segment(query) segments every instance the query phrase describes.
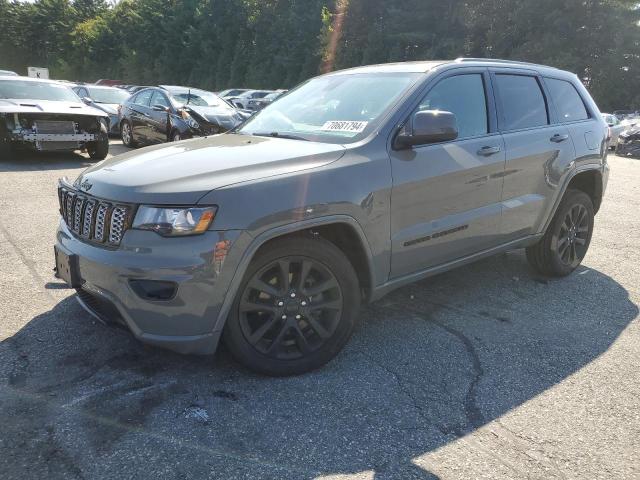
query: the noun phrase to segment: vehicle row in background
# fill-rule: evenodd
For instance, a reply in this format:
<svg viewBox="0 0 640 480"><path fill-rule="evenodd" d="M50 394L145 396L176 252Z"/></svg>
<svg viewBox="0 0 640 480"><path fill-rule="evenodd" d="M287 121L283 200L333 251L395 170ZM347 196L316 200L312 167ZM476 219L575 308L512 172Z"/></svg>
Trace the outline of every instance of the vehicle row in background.
<svg viewBox="0 0 640 480"><path fill-rule="evenodd" d="M199 136L206 136L225 132L242 123L249 115L239 111L223 99L211 92L187 87L163 85L164 86L146 88L129 97L122 105L119 118L119 126L123 143L129 147L173 141Z"/></svg>
<svg viewBox="0 0 640 480"><path fill-rule="evenodd" d="M55 81L9 75L0 77L0 159L9 159L13 153L20 150L43 151L63 151L86 150L92 159L103 159L108 155L109 143L107 131L108 127L108 116L105 112L84 104L76 94L66 85Z"/></svg>

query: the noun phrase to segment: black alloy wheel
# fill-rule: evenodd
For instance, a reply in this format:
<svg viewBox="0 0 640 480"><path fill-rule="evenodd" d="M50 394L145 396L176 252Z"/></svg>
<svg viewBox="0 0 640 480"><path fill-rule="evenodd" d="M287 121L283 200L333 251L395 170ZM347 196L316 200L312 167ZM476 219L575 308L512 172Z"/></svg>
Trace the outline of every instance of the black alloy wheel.
<svg viewBox="0 0 640 480"><path fill-rule="evenodd" d="M247 271L225 328L225 342L235 357L242 363L254 370L271 375L289 375L302 373L319 367L327 362L337 354L349 338L354 326L360 301L359 284L354 270L344 253L331 243L321 238L296 237L273 242L258 253Z"/></svg>
<svg viewBox="0 0 640 480"><path fill-rule="evenodd" d="M593 232L594 220L594 209L592 200L584 191L568 189L543 237L534 245L526 248L526 255L529 262L538 272L550 276L567 276L580 265L588 250Z"/></svg>

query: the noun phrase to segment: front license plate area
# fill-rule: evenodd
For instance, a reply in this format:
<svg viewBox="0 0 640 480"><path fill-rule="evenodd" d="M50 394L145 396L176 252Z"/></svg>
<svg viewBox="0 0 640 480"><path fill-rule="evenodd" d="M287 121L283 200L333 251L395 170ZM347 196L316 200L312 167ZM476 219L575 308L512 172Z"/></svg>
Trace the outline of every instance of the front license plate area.
<svg viewBox="0 0 640 480"><path fill-rule="evenodd" d="M54 246L55 259L56 261L56 271L59 277L67 283L71 288L79 288L82 284L79 268L79 259L77 255L73 254L69 255Z"/></svg>

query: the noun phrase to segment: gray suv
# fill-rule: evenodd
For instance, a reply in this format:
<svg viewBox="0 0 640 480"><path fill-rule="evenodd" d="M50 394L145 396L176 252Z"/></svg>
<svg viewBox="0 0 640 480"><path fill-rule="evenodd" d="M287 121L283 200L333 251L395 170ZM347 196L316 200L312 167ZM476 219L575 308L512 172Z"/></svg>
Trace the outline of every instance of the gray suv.
<svg viewBox="0 0 640 480"><path fill-rule="evenodd" d="M57 274L77 290L79 302L101 321L123 324L141 341L185 353L213 354L221 337L235 357L249 368L271 375L297 374L322 366L339 352L351 336L361 303L375 301L393 289L498 252L524 247L534 269L548 276L566 276L580 264L587 251L607 180L607 128L595 103L575 75L545 66L494 60L460 59L453 61L403 63L362 67L328 74L307 81L229 133L133 151L91 166L72 184L62 178L59 189L61 219L55 245Z"/></svg>

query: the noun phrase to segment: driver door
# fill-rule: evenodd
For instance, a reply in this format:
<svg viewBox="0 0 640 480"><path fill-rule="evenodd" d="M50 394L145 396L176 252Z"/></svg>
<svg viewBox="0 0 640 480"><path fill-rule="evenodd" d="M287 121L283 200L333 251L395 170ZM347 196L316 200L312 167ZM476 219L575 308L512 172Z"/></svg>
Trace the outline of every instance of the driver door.
<svg viewBox="0 0 640 480"><path fill-rule="evenodd" d="M490 79L487 70L461 69L442 77L424 96L415 110L439 110L453 112L456 116L459 134L457 140L390 151L393 181L391 201L391 232L392 250L391 277L396 278L433 267L476 253L494 246L499 239L501 215L501 197L505 164L504 142L497 130L496 116Z"/></svg>
<svg viewBox="0 0 640 480"><path fill-rule="evenodd" d="M169 135L168 129L169 121L169 114L165 111L157 111L152 108L157 105L167 108L172 109L172 105L166 95L156 89L153 94L150 105L151 107L149 122L149 141L152 143L162 143L168 141Z"/></svg>

